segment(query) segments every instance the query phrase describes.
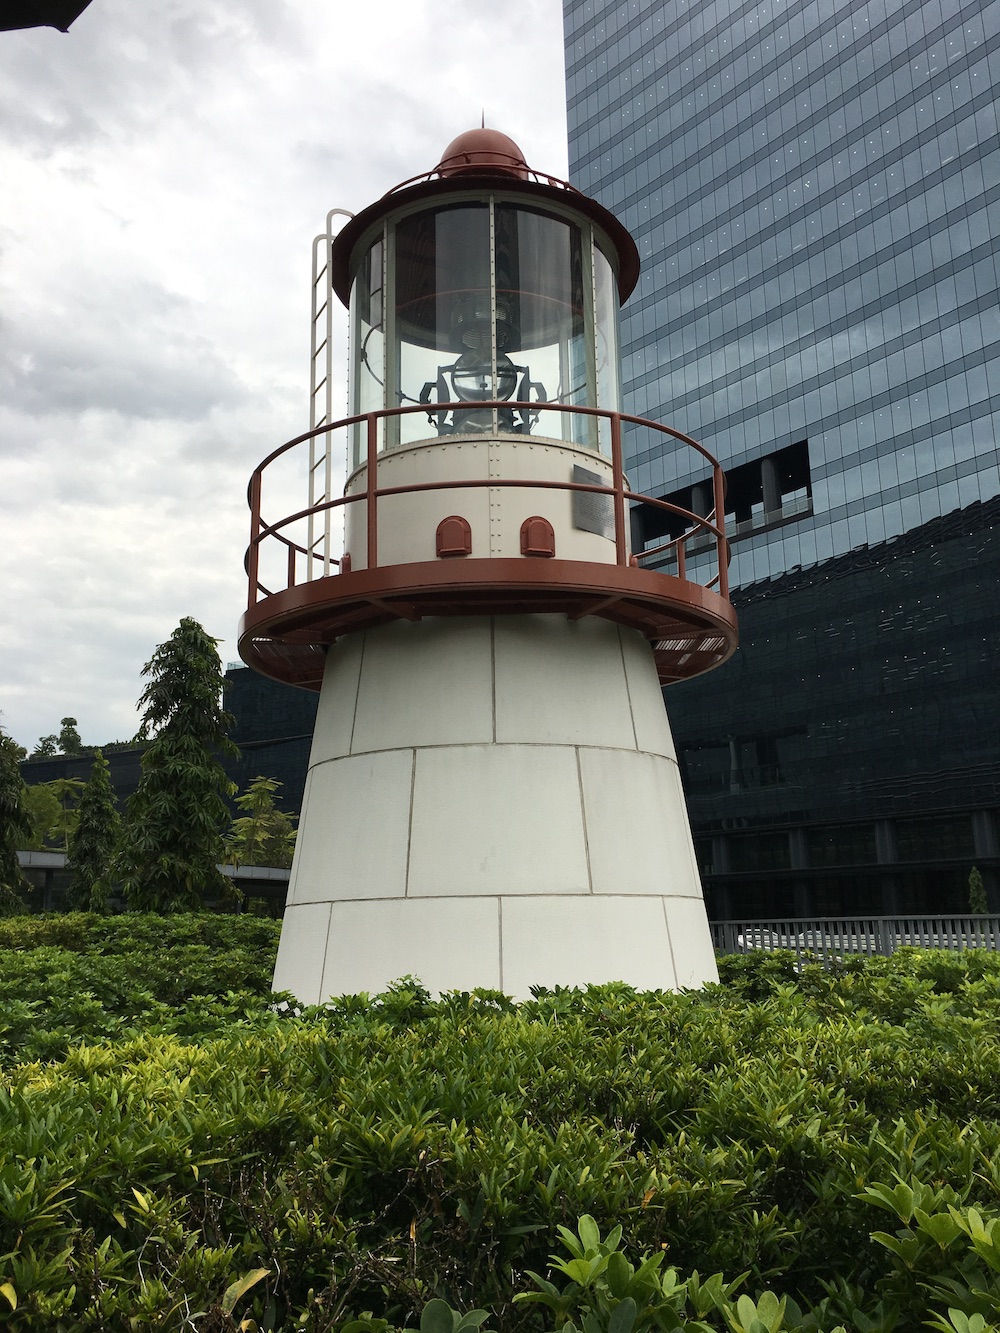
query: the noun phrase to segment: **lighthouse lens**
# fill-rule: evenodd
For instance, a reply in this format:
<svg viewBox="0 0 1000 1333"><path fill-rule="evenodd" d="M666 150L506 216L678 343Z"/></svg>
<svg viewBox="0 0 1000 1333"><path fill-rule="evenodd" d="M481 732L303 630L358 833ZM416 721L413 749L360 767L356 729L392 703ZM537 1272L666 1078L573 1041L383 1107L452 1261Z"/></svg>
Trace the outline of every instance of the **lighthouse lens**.
<svg viewBox="0 0 1000 1333"><path fill-rule="evenodd" d="M449 375L456 399L463 402L485 402L494 399L507 400L512 396L517 385L517 369L508 356L500 356L497 360L497 374L495 391L491 362L475 352L470 351L462 355L451 369Z"/></svg>

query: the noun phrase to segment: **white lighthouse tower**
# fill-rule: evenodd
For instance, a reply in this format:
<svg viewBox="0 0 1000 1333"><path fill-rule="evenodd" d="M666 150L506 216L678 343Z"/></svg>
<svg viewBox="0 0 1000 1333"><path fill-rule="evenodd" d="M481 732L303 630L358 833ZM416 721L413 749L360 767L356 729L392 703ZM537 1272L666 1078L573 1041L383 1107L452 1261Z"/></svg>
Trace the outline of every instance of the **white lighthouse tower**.
<svg viewBox="0 0 1000 1333"><path fill-rule="evenodd" d="M703 448L669 427L620 415L616 313L638 280L638 257L632 238L608 211L564 183L530 170L512 140L485 128L459 136L434 170L397 188L355 217L322 250L315 290L317 312L339 298L350 310L350 418L325 421L267 458L251 479L250 604L241 626L240 651L247 664L276 679L322 691L274 981L311 1004L344 992L378 991L403 974L417 975L435 992L491 986L523 999L532 987L622 980L641 988L697 986L718 976L661 685L716 667L736 649L736 621L727 593L721 470ZM697 452L715 504L707 518L631 492L621 466L624 429L657 446ZM630 551L629 510L639 502L660 507L684 533L647 552ZM287 504L289 475L308 476L308 504ZM654 553L670 572L643 568Z"/></svg>

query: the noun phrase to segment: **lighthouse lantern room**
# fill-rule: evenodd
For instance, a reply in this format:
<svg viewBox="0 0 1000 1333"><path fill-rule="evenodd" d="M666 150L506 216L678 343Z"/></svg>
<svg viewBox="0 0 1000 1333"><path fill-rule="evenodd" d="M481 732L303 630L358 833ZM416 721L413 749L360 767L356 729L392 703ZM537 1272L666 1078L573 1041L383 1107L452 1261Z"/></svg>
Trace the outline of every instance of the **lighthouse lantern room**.
<svg viewBox="0 0 1000 1333"><path fill-rule="evenodd" d="M350 309L349 417L335 423L314 380L312 429L269 455L251 479L250 597L239 640L245 662L273 678L322 691L274 982L309 1003L356 990L377 991L402 974L418 975L433 991L490 987L524 998L532 987L619 980L644 988L698 985L718 975L660 686L717 666L736 649L736 619L727 595L722 472L705 449L673 428L620 414L616 312L638 281L638 255L630 235L607 210L564 183L529 169L513 141L491 129L456 138L434 170L395 189L319 243L313 306L328 354L333 300ZM707 516L631 491L621 463L625 429L690 455L714 501ZM632 551L628 513L638 503L660 509L666 539L651 549ZM288 476L308 475L308 503L288 508Z"/></svg>

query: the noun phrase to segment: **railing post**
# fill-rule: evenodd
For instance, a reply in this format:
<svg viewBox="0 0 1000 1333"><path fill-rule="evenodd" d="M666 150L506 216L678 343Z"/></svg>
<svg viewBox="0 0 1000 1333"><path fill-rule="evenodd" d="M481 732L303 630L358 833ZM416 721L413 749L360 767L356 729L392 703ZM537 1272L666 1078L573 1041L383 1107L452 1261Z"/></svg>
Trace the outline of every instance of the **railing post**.
<svg viewBox="0 0 1000 1333"><path fill-rule="evenodd" d="M722 467L716 462L713 469L713 487L714 519L716 527L722 532L724 528L725 503ZM718 536L716 540L719 577L719 592L721 596L728 597L728 547L724 536Z"/></svg>
<svg viewBox="0 0 1000 1333"><path fill-rule="evenodd" d="M715 924L718 932L718 947L720 952L725 955L732 955L740 951L737 936L736 924L729 919Z"/></svg>
<svg viewBox="0 0 1000 1333"><path fill-rule="evenodd" d="M289 545L287 553L287 587L294 587L296 582L296 570L295 557L296 553L293 545Z"/></svg>
<svg viewBox="0 0 1000 1333"><path fill-rule="evenodd" d="M628 557L625 528L624 483L622 461L621 422L619 413L613 413L611 419L611 435L613 474L616 563L620 566L628 566Z"/></svg>
<svg viewBox="0 0 1000 1333"><path fill-rule="evenodd" d="M378 420L375 413L368 413L367 420L366 488L367 566L369 570L377 567L378 559L377 520L377 438Z"/></svg>
<svg viewBox="0 0 1000 1333"><path fill-rule="evenodd" d="M682 580L686 580L686 544L683 537L676 543L677 563L677 577Z"/></svg>
<svg viewBox="0 0 1000 1333"><path fill-rule="evenodd" d="M248 553L248 608L253 608L257 601L259 566L260 498L261 500L261 472L255 471L252 476L250 486L250 502L251 516L250 543Z"/></svg>
<svg viewBox="0 0 1000 1333"><path fill-rule="evenodd" d="M876 951L881 955L889 956L895 952L896 934L894 923L886 918L877 918L875 924Z"/></svg>

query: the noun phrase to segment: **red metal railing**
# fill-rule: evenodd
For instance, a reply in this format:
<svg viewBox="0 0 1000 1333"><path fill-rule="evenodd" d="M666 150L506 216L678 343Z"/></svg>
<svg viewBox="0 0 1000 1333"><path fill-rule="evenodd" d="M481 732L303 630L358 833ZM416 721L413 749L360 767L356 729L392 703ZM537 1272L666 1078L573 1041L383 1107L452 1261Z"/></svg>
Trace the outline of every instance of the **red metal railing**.
<svg viewBox="0 0 1000 1333"><path fill-rule="evenodd" d="M583 197L582 192L575 186L559 177L536 170L517 158L509 156L507 160L508 167L515 173L514 180L525 180L563 190L568 194ZM392 187L382 198L390 198L414 185L426 183L435 180L456 180L456 172L440 172L440 164L434 168L407 179ZM505 172L496 174L496 188L501 189L511 180L511 175ZM483 165L482 170L483 174L494 175L492 165ZM474 168L460 174L474 174Z"/></svg>
<svg viewBox="0 0 1000 1333"><path fill-rule="evenodd" d="M500 400L474 404L478 410L527 409L533 414L549 411L592 417L610 422L612 485L532 479L478 478L378 487L377 478L379 423L384 420L420 413L430 416L470 407L467 403L422 404L361 414L315 428L283 444L264 459L251 476L247 494L251 513L251 536L244 562L249 581L249 606L278 591L264 586L259 577L261 547L272 540L286 547L288 588L295 585L297 557L322 563L324 575L341 562L311 550L287 536L283 530L306 519L357 503L365 503L367 523L367 568L378 568L378 502L381 497L430 491L513 488L593 493L613 497L616 565L638 564L669 552L676 560L678 579L687 579L687 544L705 535L714 539L716 574L703 585L728 598L729 547L724 531L724 475L720 464L701 444L677 430L643 418L588 407ZM261 519L263 475L274 463L316 436L362 424L366 425L366 485L363 490L300 509L271 524ZM628 490L623 471L621 431L623 422L648 428L697 451L713 469L713 512L701 517L669 501ZM647 550L629 555L626 502L638 502L682 518L691 527L679 536ZM448 437L433 437L433 441L446 441Z"/></svg>

